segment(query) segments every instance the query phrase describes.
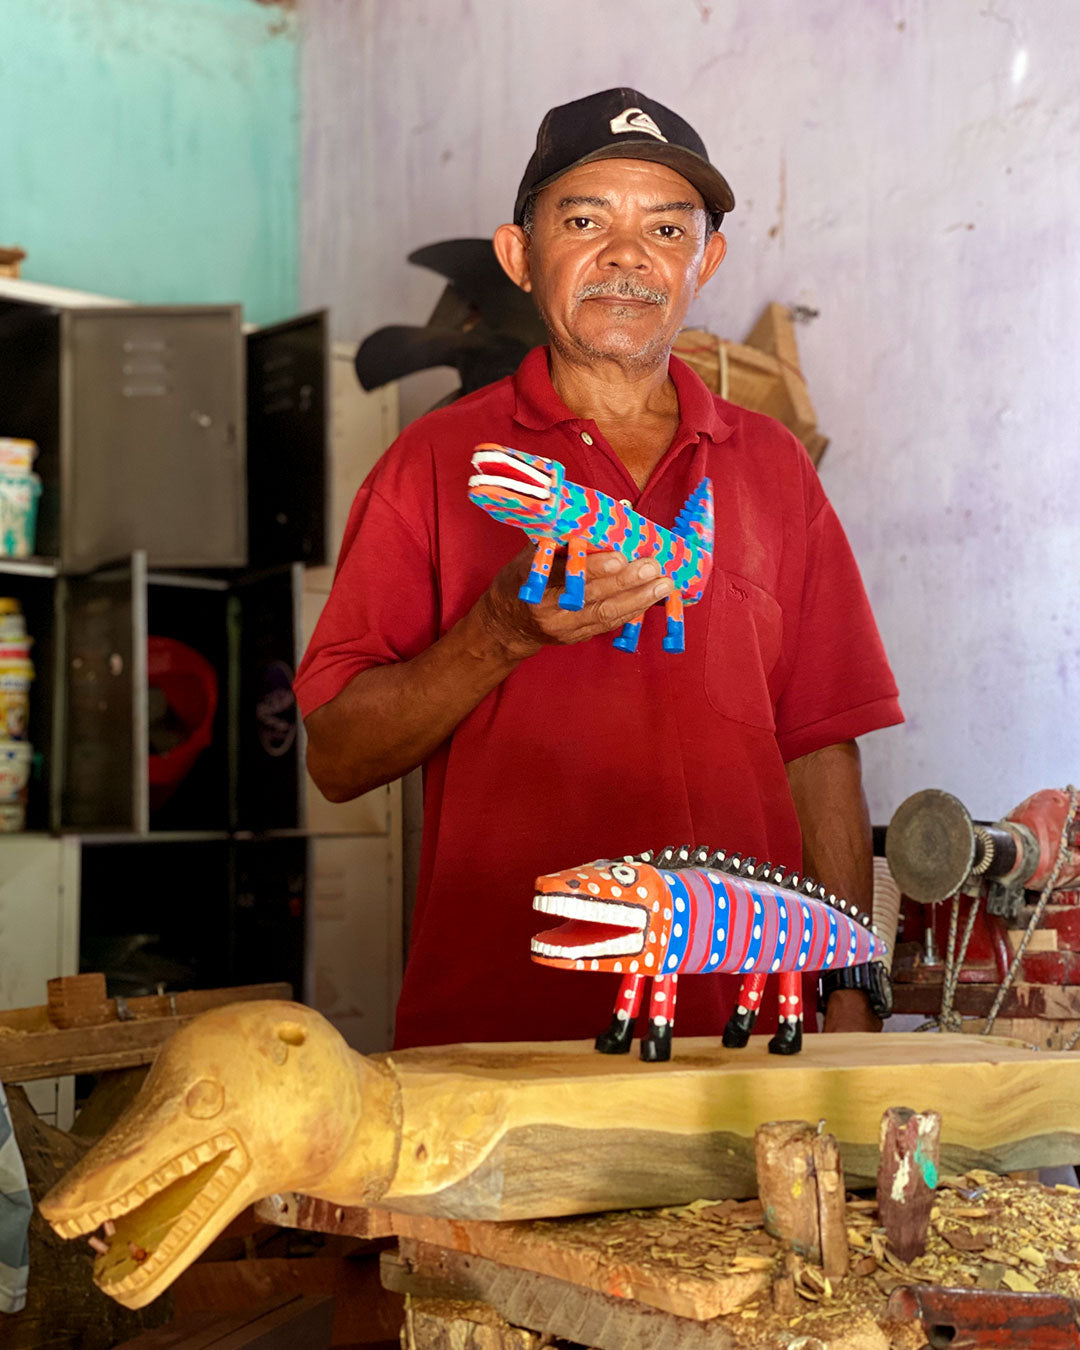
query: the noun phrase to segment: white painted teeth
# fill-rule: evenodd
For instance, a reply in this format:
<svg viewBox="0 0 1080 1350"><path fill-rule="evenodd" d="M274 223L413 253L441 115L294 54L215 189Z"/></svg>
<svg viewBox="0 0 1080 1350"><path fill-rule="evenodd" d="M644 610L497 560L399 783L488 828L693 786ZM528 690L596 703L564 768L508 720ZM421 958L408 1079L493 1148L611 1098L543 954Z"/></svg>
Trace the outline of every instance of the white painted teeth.
<svg viewBox="0 0 1080 1350"><path fill-rule="evenodd" d="M519 480L512 479L497 475L478 474L470 477L468 483L469 488L484 487L504 487L520 495L528 496L542 500L547 500L551 495L549 489L536 487L523 483Z"/></svg>
<svg viewBox="0 0 1080 1350"><path fill-rule="evenodd" d="M642 908L599 900L583 896L544 893L534 896L533 909L539 912L570 919L580 919L600 923L608 923L631 929L638 933L644 930L647 916Z"/></svg>
<svg viewBox="0 0 1080 1350"><path fill-rule="evenodd" d="M607 939L598 943L568 947L545 942L537 938L532 939L531 950L533 954L555 958L583 959L635 954L641 947L640 935L631 933L621 937Z"/></svg>
<svg viewBox="0 0 1080 1350"><path fill-rule="evenodd" d="M516 473L526 476L545 488L550 488L550 476L525 461L503 451L483 450L475 453L471 458L471 465L482 474L486 465L501 465L512 468Z"/></svg>

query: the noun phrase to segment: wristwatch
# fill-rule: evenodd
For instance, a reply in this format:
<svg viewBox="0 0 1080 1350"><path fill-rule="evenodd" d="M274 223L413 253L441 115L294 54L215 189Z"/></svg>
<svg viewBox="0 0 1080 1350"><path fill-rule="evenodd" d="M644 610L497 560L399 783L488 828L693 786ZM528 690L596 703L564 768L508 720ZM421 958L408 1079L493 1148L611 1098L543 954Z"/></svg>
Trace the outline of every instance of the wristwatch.
<svg viewBox="0 0 1080 1350"><path fill-rule="evenodd" d="M878 960L869 963L823 972L819 982L819 1009L824 1012L831 994L837 989L854 989L863 991L868 995L871 1011L883 1021L891 1015L893 1008L893 991L891 978L884 964Z"/></svg>

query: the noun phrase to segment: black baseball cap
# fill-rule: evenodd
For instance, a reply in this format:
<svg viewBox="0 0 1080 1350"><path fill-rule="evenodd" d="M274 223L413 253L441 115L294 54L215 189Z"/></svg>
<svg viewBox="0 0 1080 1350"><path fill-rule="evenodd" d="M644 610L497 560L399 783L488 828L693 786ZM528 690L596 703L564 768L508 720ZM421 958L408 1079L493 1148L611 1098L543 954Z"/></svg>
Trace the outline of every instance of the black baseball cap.
<svg viewBox="0 0 1080 1350"><path fill-rule="evenodd" d="M519 187L514 210L514 223L521 225L527 198L578 165L606 158L632 158L659 162L677 171L699 191L717 229L723 217L735 204L730 186L710 161L702 139L687 122L666 107L630 88L622 87L596 93L552 109L545 115L538 132L536 146Z"/></svg>

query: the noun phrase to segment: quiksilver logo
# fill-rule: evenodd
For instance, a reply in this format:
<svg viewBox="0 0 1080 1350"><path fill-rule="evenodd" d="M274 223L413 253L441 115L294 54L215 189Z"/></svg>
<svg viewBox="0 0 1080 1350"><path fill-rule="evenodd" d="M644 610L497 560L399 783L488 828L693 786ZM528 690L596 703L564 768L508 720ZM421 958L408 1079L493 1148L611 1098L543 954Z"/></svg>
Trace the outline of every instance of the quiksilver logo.
<svg viewBox="0 0 1080 1350"><path fill-rule="evenodd" d="M652 118L640 108L628 108L610 121L610 129L613 134L636 132L644 132L666 143L667 139L662 133Z"/></svg>

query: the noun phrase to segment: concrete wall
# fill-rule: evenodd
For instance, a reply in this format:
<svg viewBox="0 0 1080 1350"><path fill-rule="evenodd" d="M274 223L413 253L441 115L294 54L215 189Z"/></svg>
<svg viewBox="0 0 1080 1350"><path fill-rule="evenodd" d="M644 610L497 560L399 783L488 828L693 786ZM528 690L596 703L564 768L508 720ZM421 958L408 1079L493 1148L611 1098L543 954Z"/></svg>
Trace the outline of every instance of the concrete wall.
<svg viewBox="0 0 1080 1350"><path fill-rule="evenodd" d="M249 318L260 323L287 316L297 307L298 53L296 16L287 8L244 0L0 0L0 244L19 244L29 255L23 274L30 279L122 296L141 302L243 302Z"/></svg>
<svg viewBox="0 0 1080 1350"><path fill-rule="evenodd" d="M1077 385L1080 381L1080 135L1080 26L1072 0L801 0L688 0L659 7L650 0L305 0L303 7L303 301L333 304L337 334L355 338L388 321L423 321L442 283L403 261L410 248L439 238L487 233L505 217L545 108L596 89L626 82L679 109L700 131L739 199L728 225L730 256L690 317L728 336L742 337L768 299L803 303L821 311L800 333L803 362L822 428L832 439L821 474L851 534L901 686L908 725L868 739L864 751L874 818L884 822L907 793L930 784L956 791L977 815L995 817L1033 790L1080 776L1080 614L1074 614L1080 546Z"/></svg>

